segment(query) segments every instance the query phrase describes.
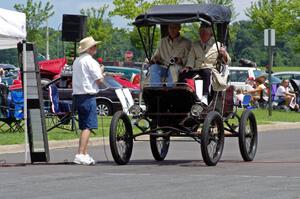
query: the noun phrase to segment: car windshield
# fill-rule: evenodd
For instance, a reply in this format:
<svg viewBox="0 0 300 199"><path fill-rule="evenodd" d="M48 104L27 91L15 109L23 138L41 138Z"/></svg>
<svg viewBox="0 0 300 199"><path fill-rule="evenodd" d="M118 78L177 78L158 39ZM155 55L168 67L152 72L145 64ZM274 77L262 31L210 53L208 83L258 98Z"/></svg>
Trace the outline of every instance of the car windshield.
<svg viewBox="0 0 300 199"><path fill-rule="evenodd" d="M122 88L122 85L120 84L115 80L113 79L115 78L109 77L105 77L104 82L105 86L103 85L100 86L100 89L103 89L108 87L111 88Z"/></svg>
<svg viewBox="0 0 300 199"><path fill-rule="evenodd" d="M112 73L119 74L129 80L131 79L133 75L138 74L140 73L140 69L132 68L123 67L109 66L105 66L104 71L107 72Z"/></svg>
<svg viewBox="0 0 300 199"><path fill-rule="evenodd" d="M247 80L248 76L248 71L246 70L231 70L230 73L230 80L233 82L245 82Z"/></svg>

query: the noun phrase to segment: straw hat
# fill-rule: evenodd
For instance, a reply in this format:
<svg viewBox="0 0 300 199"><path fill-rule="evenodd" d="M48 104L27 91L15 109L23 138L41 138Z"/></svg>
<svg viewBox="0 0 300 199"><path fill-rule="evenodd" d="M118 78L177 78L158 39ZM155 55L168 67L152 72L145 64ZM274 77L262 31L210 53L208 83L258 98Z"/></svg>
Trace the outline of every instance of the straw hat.
<svg viewBox="0 0 300 199"><path fill-rule="evenodd" d="M79 53L82 53L86 51L90 48L98 44L99 43L101 42L99 41L95 41L92 36L88 36L90 37L87 37L83 39L80 41L80 45L78 49Z"/></svg>

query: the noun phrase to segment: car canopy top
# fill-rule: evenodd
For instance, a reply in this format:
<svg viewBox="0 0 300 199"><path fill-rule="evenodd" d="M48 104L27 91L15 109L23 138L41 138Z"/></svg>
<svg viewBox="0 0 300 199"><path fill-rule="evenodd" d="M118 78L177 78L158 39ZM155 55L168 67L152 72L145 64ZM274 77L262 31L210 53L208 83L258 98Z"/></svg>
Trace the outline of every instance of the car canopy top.
<svg viewBox="0 0 300 199"><path fill-rule="evenodd" d="M156 24L182 23L188 23L192 22L203 21L215 24L229 24L231 16L231 10L227 7L219 5L213 4L181 4L177 5L162 5L154 6L144 13L136 17L134 24L136 26L152 26Z"/></svg>

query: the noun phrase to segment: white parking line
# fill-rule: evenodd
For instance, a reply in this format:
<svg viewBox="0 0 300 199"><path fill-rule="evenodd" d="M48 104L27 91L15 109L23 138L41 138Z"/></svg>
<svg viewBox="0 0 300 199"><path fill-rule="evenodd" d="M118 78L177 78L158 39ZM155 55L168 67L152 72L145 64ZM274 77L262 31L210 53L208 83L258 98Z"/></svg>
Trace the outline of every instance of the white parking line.
<svg viewBox="0 0 300 199"><path fill-rule="evenodd" d="M252 175L254 176L248 175L202 175L192 174L194 175L189 175L187 176L196 177L226 177L243 178L279 178L284 179L282 178L295 179L300 179L300 176L260 176ZM105 175L122 176L153 176L157 175L162 176L171 176L174 174L169 175L165 174L158 174L140 173L104 173Z"/></svg>

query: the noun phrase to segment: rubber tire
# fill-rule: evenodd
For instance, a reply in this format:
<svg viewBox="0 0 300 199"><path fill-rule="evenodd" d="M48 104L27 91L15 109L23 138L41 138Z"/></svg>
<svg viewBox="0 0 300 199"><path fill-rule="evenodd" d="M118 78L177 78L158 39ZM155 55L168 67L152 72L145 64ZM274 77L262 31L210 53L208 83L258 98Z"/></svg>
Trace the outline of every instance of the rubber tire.
<svg viewBox="0 0 300 199"><path fill-rule="evenodd" d="M126 113L123 112L123 111L119 111L114 114L114 115L111 121L110 128L109 139L111 152L114 160L117 164L122 165L124 165L128 163L130 159L132 153L133 145L133 133L131 123L129 118ZM122 121L125 127L126 132L124 136L123 137L126 143L125 145L125 149L123 154L120 154L117 145L119 140L117 135L118 127L118 121Z"/></svg>
<svg viewBox="0 0 300 199"><path fill-rule="evenodd" d="M246 110L242 113L241 118L239 125L239 146L241 155L244 161L252 161L254 158L256 153L258 140L257 127L257 123L255 117L255 115L250 110ZM248 119L250 123L250 128L253 136L251 140L250 147L250 148L246 146L246 131L247 123Z"/></svg>
<svg viewBox="0 0 300 199"><path fill-rule="evenodd" d="M158 137L151 135L150 136L150 143L151 151L153 156L156 161L163 161L166 157L168 153L170 142L170 137ZM162 143L162 148L160 149L158 148L157 143L157 138L163 138Z"/></svg>
<svg viewBox="0 0 300 199"><path fill-rule="evenodd" d="M207 115L204 121L202 130L201 131L201 151L203 159L203 160L207 166L214 166L217 164L221 157L223 152L224 144L224 129L223 122L222 118L219 113L215 111L210 111ZM218 142L216 147L217 149L215 153L214 154L215 157L211 158L209 154L208 148L210 135L209 135L211 128L210 130L211 125L214 121L218 128Z"/></svg>
<svg viewBox="0 0 300 199"><path fill-rule="evenodd" d="M103 116L111 116L113 114L112 111L112 105L109 103L105 101L100 101L98 102L97 103L97 114L101 116L99 112L98 111L98 107L99 105L103 105L103 106L107 107L108 113Z"/></svg>

